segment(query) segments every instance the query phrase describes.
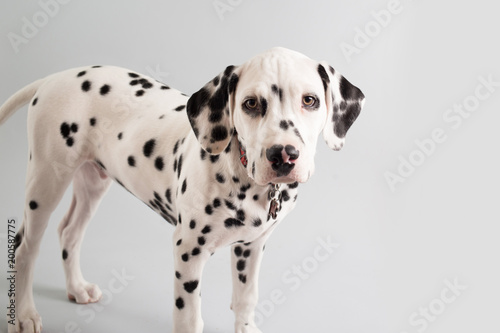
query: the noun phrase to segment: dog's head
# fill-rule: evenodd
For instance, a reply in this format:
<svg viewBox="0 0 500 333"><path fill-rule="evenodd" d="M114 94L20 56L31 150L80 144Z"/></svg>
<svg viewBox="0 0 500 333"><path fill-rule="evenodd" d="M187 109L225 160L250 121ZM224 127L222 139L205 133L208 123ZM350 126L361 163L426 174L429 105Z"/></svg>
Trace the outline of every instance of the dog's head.
<svg viewBox="0 0 500 333"><path fill-rule="evenodd" d="M187 113L194 132L204 150L212 154L219 154L227 147L233 136L237 136L241 148L246 154L248 174L257 184L303 182L307 181L314 171L314 160L317 138L321 131L329 147L339 151L343 146L346 133L359 114L364 102L364 94L326 63L319 63L299 53L282 48L274 48L237 67L231 66L190 97L187 106Z"/></svg>

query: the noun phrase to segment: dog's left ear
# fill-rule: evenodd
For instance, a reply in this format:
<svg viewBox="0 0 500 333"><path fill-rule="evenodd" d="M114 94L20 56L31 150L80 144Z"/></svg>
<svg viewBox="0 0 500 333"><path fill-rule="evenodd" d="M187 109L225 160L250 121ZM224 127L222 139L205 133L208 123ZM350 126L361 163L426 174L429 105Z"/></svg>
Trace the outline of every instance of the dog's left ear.
<svg viewBox="0 0 500 333"><path fill-rule="evenodd" d="M228 66L224 71L209 82L201 89L190 97L187 103L187 114L193 130L203 149L212 154L220 154L228 145L234 132L232 118L232 110L234 103L234 95L239 77L238 74L238 68L234 66Z"/></svg>
<svg viewBox="0 0 500 333"><path fill-rule="evenodd" d="M323 82L325 90L327 108L328 112L327 117L327 121L323 130L323 136L329 147L335 150L340 150L344 145L346 133L358 116L363 106L365 97L361 90L352 84L344 77L325 62L321 62L318 66L318 72Z"/></svg>

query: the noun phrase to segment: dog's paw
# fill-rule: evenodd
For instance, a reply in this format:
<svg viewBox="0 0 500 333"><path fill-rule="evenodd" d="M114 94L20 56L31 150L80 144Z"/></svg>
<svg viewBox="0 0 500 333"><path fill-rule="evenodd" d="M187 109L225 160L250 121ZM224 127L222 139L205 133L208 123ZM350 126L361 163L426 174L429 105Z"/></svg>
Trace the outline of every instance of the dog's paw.
<svg viewBox="0 0 500 333"><path fill-rule="evenodd" d="M42 321L40 316L36 310L33 308L26 311L21 311L18 315L15 320L15 325L9 323L9 321L13 319L8 317L8 332L9 333L41 333L42 329Z"/></svg>
<svg viewBox="0 0 500 333"><path fill-rule="evenodd" d="M68 297L70 300L75 302L81 304L93 303L99 301L102 296L102 293L100 289L96 284L92 284L87 282L83 282L78 284L67 287Z"/></svg>
<svg viewBox="0 0 500 333"><path fill-rule="evenodd" d="M262 331L260 330L254 325L250 323L245 323L237 325L236 326L235 332L238 333L262 333Z"/></svg>

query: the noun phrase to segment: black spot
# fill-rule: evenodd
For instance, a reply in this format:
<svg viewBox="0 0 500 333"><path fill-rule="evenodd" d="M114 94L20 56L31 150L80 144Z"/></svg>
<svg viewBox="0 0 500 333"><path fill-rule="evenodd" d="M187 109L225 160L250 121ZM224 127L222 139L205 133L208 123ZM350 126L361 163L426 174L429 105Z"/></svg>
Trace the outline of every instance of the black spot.
<svg viewBox="0 0 500 333"><path fill-rule="evenodd" d="M180 213L178 216L178 221L180 225L182 222L182 218Z"/></svg>
<svg viewBox="0 0 500 333"><path fill-rule="evenodd" d="M255 179L256 166L255 168L255 161L253 161L252 166L252 171L251 169L252 175Z"/></svg>
<svg viewBox="0 0 500 333"><path fill-rule="evenodd" d="M201 159L204 160L205 160L207 152L206 154L206 151L203 149L201 149L200 154Z"/></svg>
<svg viewBox="0 0 500 333"><path fill-rule="evenodd" d="M195 229L196 225L196 224L195 220L191 220L189 225L190 229Z"/></svg>
<svg viewBox="0 0 500 333"><path fill-rule="evenodd" d="M139 80L136 79L129 82L129 84L133 86L137 85L138 83L139 85Z"/></svg>
<svg viewBox="0 0 500 333"><path fill-rule="evenodd" d="M177 308L180 310L183 309L185 304L183 299L180 297L178 298L177 298L175 303Z"/></svg>
<svg viewBox="0 0 500 333"><path fill-rule="evenodd" d="M175 275L177 279L181 279L182 276L181 275L177 270L175 273Z"/></svg>
<svg viewBox="0 0 500 333"><path fill-rule="evenodd" d="M78 77L80 77L86 74L86 71L82 71L78 73L77 76Z"/></svg>
<svg viewBox="0 0 500 333"><path fill-rule="evenodd" d="M92 118L90 118L89 122L91 126L95 126L96 124L96 118L94 117Z"/></svg>
<svg viewBox="0 0 500 333"><path fill-rule="evenodd" d="M290 196L288 192L288 191L285 190L281 192L282 194L282 198L285 202L286 201L290 200Z"/></svg>
<svg viewBox="0 0 500 333"><path fill-rule="evenodd" d="M293 182L295 183L288 184L288 186L290 189L294 189L298 187L299 183L297 182Z"/></svg>
<svg viewBox="0 0 500 333"><path fill-rule="evenodd" d="M164 164L163 158L160 156L158 156L155 160L155 168L160 171L163 170Z"/></svg>
<svg viewBox="0 0 500 333"><path fill-rule="evenodd" d="M213 213L213 209L211 205L207 205L205 208L205 210L206 214L211 215Z"/></svg>
<svg viewBox="0 0 500 333"><path fill-rule="evenodd" d="M240 191L242 192L245 192L249 189L251 188L251 184L245 184L247 185L243 185L240 187Z"/></svg>
<svg viewBox="0 0 500 333"><path fill-rule="evenodd" d="M232 210L236 210L236 208L234 204L230 201L229 200L225 200L225 204L227 208Z"/></svg>
<svg viewBox="0 0 500 333"><path fill-rule="evenodd" d="M83 91L88 92L91 88L91 83L87 80L82 83L81 88Z"/></svg>
<svg viewBox="0 0 500 333"><path fill-rule="evenodd" d="M287 121L285 120L281 120L280 123L280 128L286 131L289 127L289 125Z"/></svg>
<svg viewBox="0 0 500 333"><path fill-rule="evenodd" d="M256 193L253 197L253 200L256 201L260 198L259 197Z"/></svg>
<svg viewBox="0 0 500 333"><path fill-rule="evenodd" d="M76 133L78 130L78 125L76 123L72 123L70 128L71 130L71 132Z"/></svg>
<svg viewBox="0 0 500 333"><path fill-rule="evenodd" d="M234 250L235 255L238 257L240 257L242 255L243 251L241 247L240 246L236 246Z"/></svg>
<svg viewBox="0 0 500 333"><path fill-rule="evenodd" d="M153 151L155 147L156 143L155 139L151 139L144 144L143 148L143 152L146 157L150 157L153 152Z"/></svg>
<svg viewBox="0 0 500 333"><path fill-rule="evenodd" d="M201 231L202 234L206 234L211 232L211 227L208 225L206 225Z"/></svg>
<svg viewBox="0 0 500 333"><path fill-rule="evenodd" d="M100 168L106 170L106 168L104 164L98 159L97 159L94 161L98 164Z"/></svg>
<svg viewBox="0 0 500 333"><path fill-rule="evenodd" d="M268 104L266 99L262 97L260 99L261 113L262 117L264 117L267 111Z"/></svg>
<svg viewBox="0 0 500 333"><path fill-rule="evenodd" d="M206 241L205 237L201 236L199 237L198 238L198 243L201 247L202 246L206 243Z"/></svg>
<svg viewBox="0 0 500 333"><path fill-rule="evenodd" d="M172 203L171 198L171 190L169 187L166 191L165 196L168 202L171 203Z"/></svg>
<svg viewBox="0 0 500 333"><path fill-rule="evenodd" d="M130 72L128 73L129 77L134 78L138 78L139 76L139 75L135 73Z"/></svg>
<svg viewBox="0 0 500 333"><path fill-rule="evenodd" d="M191 293L197 288L199 282L197 281L199 280L195 280L191 281L184 283L184 288L186 292Z"/></svg>
<svg viewBox="0 0 500 333"><path fill-rule="evenodd" d="M283 92L281 88L278 88L278 86L274 84L270 87L272 88L272 92L278 95L279 96L279 100L282 101L283 99Z"/></svg>
<svg viewBox="0 0 500 333"><path fill-rule="evenodd" d="M216 175L216 179L220 184L221 182L221 184L225 182L225 178L222 174L218 173Z"/></svg>
<svg viewBox="0 0 500 333"><path fill-rule="evenodd" d="M215 126L214 126L211 132L211 138L215 141L220 141L225 140L228 136L228 131L226 127L221 125L217 125Z"/></svg>
<svg viewBox="0 0 500 333"><path fill-rule="evenodd" d="M239 178L238 178L234 176L233 175L232 179L234 183L239 183Z"/></svg>
<svg viewBox="0 0 500 333"><path fill-rule="evenodd" d="M244 200L246 198L246 194L244 193L239 193L237 197L241 200Z"/></svg>
<svg viewBox="0 0 500 333"><path fill-rule="evenodd" d="M64 249L63 248L62 255L62 259L65 260L66 260L68 256L68 252Z"/></svg>
<svg viewBox="0 0 500 333"><path fill-rule="evenodd" d="M176 154L179 147L180 141L178 140L175 144L173 149L173 153L174 155Z"/></svg>
<svg viewBox="0 0 500 333"><path fill-rule="evenodd" d="M182 244L182 239L179 239L176 243L177 247L178 246Z"/></svg>
<svg viewBox="0 0 500 333"><path fill-rule="evenodd" d="M236 216L238 220L244 221L245 219L245 213L244 211L240 209L240 210L237 211L237 215Z"/></svg>
<svg viewBox="0 0 500 333"><path fill-rule="evenodd" d="M182 184L181 191L182 194L184 194L187 188L187 185L186 180L185 178Z"/></svg>
<svg viewBox="0 0 500 333"><path fill-rule="evenodd" d="M231 150L232 143L230 140L229 143L224 151L227 155Z"/></svg>
<svg viewBox="0 0 500 333"><path fill-rule="evenodd" d="M364 94L362 93L360 89L351 84L346 78L342 76L339 83L339 88L341 96L345 101L351 100L355 100L358 101L364 98Z"/></svg>
<svg viewBox="0 0 500 333"><path fill-rule="evenodd" d="M70 127L68 123L64 122L63 122L60 127L60 132L63 138L67 138L70 134Z"/></svg>
<svg viewBox="0 0 500 333"><path fill-rule="evenodd" d="M177 111L181 111L185 109L186 105L181 105L177 107L173 110Z"/></svg>
<svg viewBox="0 0 500 333"><path fill-rule="evenodd" d="M100 94L104 96L105 95L108 93L109 93L110 89L111 89L109 85L106 84L104 85L100 88Z"/></svg>
<svg viewBox="0 0 500 333"><path fill-rule="evenodd" d="M213 201L213 203L212 203L214 208L216 208L220 207L221 203L220 199L219 198L215 198Z"/></svg>
<svg viewBox="0 0 500 333"><path fill-rule="evenodd" d="M218 155L210 155L210 160L212 163L216 163L219 159L220 156Z"/></svg>
<svg viewBox="0 0 500 333"><path fill-rule="evenodd" d="M181 154L178 161L178 178L179 178L181 173L183 162L183 155Z"/></svg>
<svg viewBox="0 0 500 333"><path fill-rule="evenodd" d="M33 200L29 202L29 206L31 210L34 210L38 208L38 203L35 201Z"/></svg>
<svg viewBox="0 0 500 333"><path fill-rule="evenodd" d="M303 142L301 143L305 143L298 129L296 127L294 130L295 135Z"/></svg>
<svg viewBox="0 0 500 333"><path fill-rule="evenodd" d="M71 147L74 143L74 139L71 137L69 137L66 141L67 146Z"/></svg>
<svg viewBox="0 0 500 333"><path fill-rule="evenodd" d="M130 166L135 167L135 158L133 156L129 156L127 160L129 165Z"/></svg>
<svg viewBox="0 0 500 333"><path fill-rule="evenodd" d="M233 73L230 79L228 88L229 90L229 94L231 94L235 92L239 79L238 75Z"/></svg>
<svg viewBox="0 0 500 333"><path fill-rule="evenodd" d="M197 247L193 249L191 253L194 257L195 256L199 255L201 251L199 251L201 250Z"/></svg>
<svg viewBox="0 0 500 333"><path fill-rule="evenodd" d="M24 233L24 228L23 228L16 234L15 239L14 248L14 252L16 252L17 248L21 245Z"/></svg>
<svg viewBox="0 0 500 333"><path fill-rule="evenodd" d="M262 223L261 219L259 218L255 218L257 219L254 219L252 224L253 224L254 227L259 227Z"/></svg>
<svg viewBox="0 0 500 333"><path fill-rule="evenodd" d="M239 279L242 283L246 283L246 275L241 274L240 273L238 277Z"/></svg>
<svg viewBox="0 0 500 333"><path fill-rule="evenodd" d="M160 87L162 90L166 90L170 89L170 87L165 85L163 85Z"/></svg>
<svg viewBox="0 0 500 333"><path fill-rule="evenodd" d="M330 84L330 80L328 75L324 67L320 64L319 64L317 69L323 83L324 89L326 92L329 82Z"/></svg>
<svg viewBox="0 0 500 333"><path fill-rule="evenodd" d="M139 97L144 95L145 91L143 90L138 90L135 95Z"/></svg>
<svg viewBox="0 0 500 333"><path fill-rule="evenodd" d="M237 227L243 226L244 224L243 222L237 219L233 218L229 218L224 221L224 223L226 228Z"/></svg>
<svg viewBox="0 0 500 333"><path fill-rule="evenodd" d="M90 68L99 68L103 66L100 65L95 65Z"/></svg>
<svg viewBox="0 0 500 333"><path fill-rule="evenodd" d="M239 260L238 261L236 267L238 271L243 271L245 269L246 263L245 265L245 260L241 259Z"/></svg>
<svg viewBox="0 0 500 333"><path fill-rule="evenodd" d="M38 98L35 98L32 103L32 106L35 106L37 104Z"/></svg>
<svg viewBox="0 0 500 333"><path fill-rule="evenodd" d="M189 255L188 253L184 253L181 257L181 259L185 262L187 262L189 259Z"/></svg>
<svg viewBox="0 0 500 333"><path fill-rule="evenodd" d="M153 87L153 84L147 80L143 78L144 79L140 79L139 82L142 86L143 89L149 89Z"/></svg>
<svg viewBox="0 0 500 333"><path fill-rule="evenodd" d="M243 256L244 258L248 258L250 256L251 252L251 251L252 250L248 249L243 252Z"/></svg>
<svg viewBox="0 0 500 333"><path fill-rule="evenodd" d="M216 76L212 81L212 82L215 87L219 84L220 80L219 76Z"/></svg>
<svg viewBox="0 0 500 333"><path fill-rule="evenodd" d="M118 140L121 140L123 136L123 134L121 131L120 134L119 132L117 136Z"/></svg>

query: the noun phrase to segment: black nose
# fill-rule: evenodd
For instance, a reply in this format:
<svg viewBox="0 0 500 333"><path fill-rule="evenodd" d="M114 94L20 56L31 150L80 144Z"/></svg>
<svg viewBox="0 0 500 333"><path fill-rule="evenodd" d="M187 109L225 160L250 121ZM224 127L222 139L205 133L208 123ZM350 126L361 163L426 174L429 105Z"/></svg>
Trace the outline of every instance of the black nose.
<svg viewBox="0 0 500 333"><path fill-rule="evenodd" d="M273 145L272 147L266 150L266 157L272 164L271 166L274 171L276 171L278 177L285 176L289 174L295 166L294 162L298 159L299 155L299 151L292 145L288 145L284 147L281 145Z"/></svg>

